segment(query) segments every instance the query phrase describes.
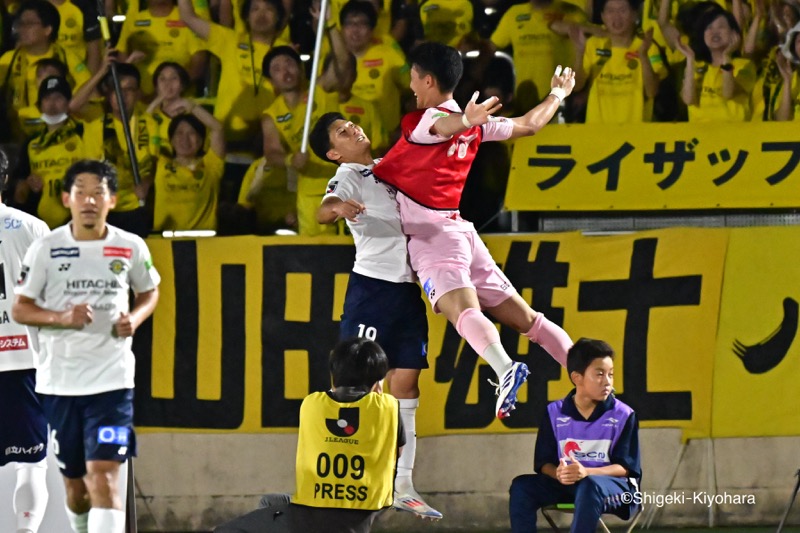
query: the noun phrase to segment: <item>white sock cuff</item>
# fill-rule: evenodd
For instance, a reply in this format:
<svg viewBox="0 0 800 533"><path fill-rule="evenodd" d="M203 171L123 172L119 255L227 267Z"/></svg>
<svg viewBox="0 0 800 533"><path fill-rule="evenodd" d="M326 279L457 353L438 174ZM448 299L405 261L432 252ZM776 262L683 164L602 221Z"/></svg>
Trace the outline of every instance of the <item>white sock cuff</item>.
<svg viewBox="0 0 800 533"><path fill-rule="evenodd" d="M47 463L46 458L40 461L35 463L25 463L19 462L15 463L15 470L18 471L24 469L31 469L36 468L47 469Z"/></svg>
<svg viewBox="0 0 800 533"><path fill-rule="evenodd" d="M418 408L419 404L419 398L415 398L413 399L398 399L400 409L414 409Z"/></svg>
<svg viewBox="0 0 800 533"><path fill-rule="evenodd" d="M74 512L66 506L66 511L70 524L72 528L75 533L87 533L88 524L89 512L78 514Z"/></svg>

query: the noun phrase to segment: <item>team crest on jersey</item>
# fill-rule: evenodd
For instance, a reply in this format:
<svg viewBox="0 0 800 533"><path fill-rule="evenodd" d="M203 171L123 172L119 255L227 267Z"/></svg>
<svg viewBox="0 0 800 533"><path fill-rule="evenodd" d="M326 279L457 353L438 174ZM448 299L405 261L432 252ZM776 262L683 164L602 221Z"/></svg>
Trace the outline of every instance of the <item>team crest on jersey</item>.
<svg viewBox="0 0 800 533"><path fill-rule="evenodd" d="M336 189L338 185L338 180L331 180L328 184L326 191L326 194L330 194L334 192Z"/></svg>
<svg viewBox="0 0 800 533"><path fill-rule="evenodd" d="M360 417L359 412L359 408L343 408L339 409L338 419L326 419L326 427L330 433L338 437L352 437L358 430Z"/></svg>
<svg viewBox="0 0 800 533"><path fill-rule="evenodd" d="M127 268L124 262L118 259L114 259L116 260L111 261L109 265L109 269L115 274L120 274Z"/></svg>
<svg viewBox="0 0 800 533"><path fill-rule="evenodd" d="M75 19L71 17L70 17L66 19L65 23L65 27L70 28L72 28L76 27L77 23Z"/></svg>
<svg viewBox="0 0 800 533"><path fill-rule="evenodd" d="M80 257L80 249L77 247L61 247L57 248L50 248L50 258L65 257Z"/></svg>

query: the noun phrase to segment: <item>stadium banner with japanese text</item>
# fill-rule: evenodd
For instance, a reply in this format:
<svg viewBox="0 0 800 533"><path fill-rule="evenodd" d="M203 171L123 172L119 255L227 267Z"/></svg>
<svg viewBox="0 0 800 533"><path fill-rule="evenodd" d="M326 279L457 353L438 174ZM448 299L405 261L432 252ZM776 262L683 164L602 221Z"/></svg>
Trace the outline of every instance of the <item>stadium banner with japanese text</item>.
<svg viewBox="0 0 800 533"><path fill-rule="evenodd" d="M712 437L774 436L800 435L800 417L798 411L800 396L797 379L800 374L800 340L798 336L798 303L800 299L800 265L797 260L800 247L800 227L743 228L732 231L726 264L714 372L712 424Z"/></svg>
<svg viewBox="0 0 800 533"><path fill-rule="evenodd" d="M549 125L534 136L516 141L505 199L505 209L515 211L605 211L750 208L780 208L800 206L800 188L796 170L800 160L800 141L794 122L710 124L695 123L608 125Z"/></svg>
<svg viewBox="0 0 800 533"><path fill-rule="evenodd" d="M160 302L153 319L141 326L133 342L137 358L136 422L141 431L234 432L296 432L300 402L310 392L330 388L327 355L336 341L348 276L355 256L350 238L231 237L193 240L148 240L156 265L163 277ZM687 437L709 436L711 419L711 382L722 279L729 229L674 229L615 236L590 237L575 233L484 237L490 250L524 298L576 338L583 336L607 339L617 351L615 386L620 396L637 410L644 427L681 427ZM512 418L496 420L494 387L487 382L494 374L443 318L430 314L429 369L422 372L417 431L420 436L462 433L528 431L537 427L547 402L564 396L572 388L564 370L538 347L507 327L500 328L502 341L511 356L527 363L533 371Z"/></svg>

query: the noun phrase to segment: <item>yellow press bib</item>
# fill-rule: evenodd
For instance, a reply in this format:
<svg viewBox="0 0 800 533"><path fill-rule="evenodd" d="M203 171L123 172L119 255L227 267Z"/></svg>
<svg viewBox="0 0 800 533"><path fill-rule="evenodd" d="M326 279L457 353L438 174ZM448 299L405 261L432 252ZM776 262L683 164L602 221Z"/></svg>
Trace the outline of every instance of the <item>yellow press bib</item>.
<svg viewBox="0 0 800 533"><path fill-rule="evenodd" d="M317 392L306 397L301 407L296 467L296 492L292 499L293 503L314 507L371 510L377 510L392 505L395 468L397 457L397 443L399 412L398 401L390 395L370 393L355 402L337 402L324 392Z"/></svg>

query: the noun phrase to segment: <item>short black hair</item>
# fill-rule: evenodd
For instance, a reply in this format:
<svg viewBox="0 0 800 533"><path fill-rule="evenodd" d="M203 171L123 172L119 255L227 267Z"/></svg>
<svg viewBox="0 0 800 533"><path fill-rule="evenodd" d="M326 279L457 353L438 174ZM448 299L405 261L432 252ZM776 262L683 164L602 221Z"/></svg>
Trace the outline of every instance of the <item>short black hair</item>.
<svg viewBox="0 0 800 533"><path fill-rule="evenodd" d="M10 159L5 148L6 147L0 147L0 191L5 191L6 186L8 182L10 176L11 168Z"/></svg>
<svg viewBox="0 0 800 533"><path fill-rule="evenodd" d="M374 30L377 25L378 14L374 6L371 2L363 0L349 0L342 8L339 14L339 21L341 26L343 27L347 18L352 15L362 15L366 16L370 28Z"/></svg>
<svg viewBox="0 0 800 533"><path fill-rule="evenodd" d="M60 15L57 9L52 3L47 0L26 0L19 5L15 20L19 20L24 12L29 11L35 12L40 20L43 28L51 27L51 32L48 38L50 42L55 42L58 38L60 26Z"/></svg>
<svg viewBox="0 0 800 533"><path fill-rule="evenodd" d="M329 367L334 387L361 387L366 389L370 388L377 382L383 379L389 370L389 365L387 357L380 345L373 341L363 338L354 338L339 342L330 353Z"/></svg>
<svg viewBox="0 0 800 533"><path fill-rule="evenodd" d="M129 63L116 63L115 67L117 72L117 76L121 83L123 77L134 78L137 84L137 87L141 87L141 75L137 67ZM114 87L112 73L109 71L102 80L100 84L100 90L105 94L109 94L114 91Z"/></svg>
<svg viewBox="0 0 800 533"><path fill-rule="evenodd" d="M184 122L191 126L203 140L205 140L206 134L206 128L200 120L194 114L182 114L173 118L170 122L168 128L168 138L171 142L172 138L180 124ZM200 153L203 154L202 145L201 147Z"/></svg>
<svg viewBox="0 0 800 533"><path fill-rule="evenodd" d="M463 74L463 60L458 50L450 46L436 42L425 42L414 48L409 55L409 63L412 67L416 66L423 75L430 75L436 79L440 89L444 93L453 93Z"/></svg>
<svg viewBox="0 0 800 533"><path fill-rule="evenodd" d="M72 164L66 171L63 183L63 191L69 193L75 181L76 177L80 174L86 173L95 175L99 177L101 181L105 180L109 189L112 194L116 194L118 187L117 169L110 162L103 160L82 159Z"/></svg>
<svg viewBox="0 0 800 533"><path fill-rule="evenodd" d="M573 371L583 375L594 359L609 357L613 359L615 353L612 347L604 341L590 338L579 338L568 351L567 356L567 370L570 377Z"/></svg>
<svg viewBox="0 0 800 533"><path fill-rule="evenodd" d="M327 152L331 149L330 136L330 128L335 121L340 120L345 120L345 118L340 112L330 112L324 114L318 119L309 135L309 143L313 151L318 157L324 161L329 161L334 162L327 157Z"/></svg>
<svg viewBox="0 0 800 533"><path fill-rule="evenodd" d="M42 68L46 68L50 67L58 71L58 76L62 77L67 78L69 74L68 66L64 62L59 59L55 57L50 57L38 60L35 64L37 71Z"/></svg>
<svg viewBox="0 0 800 533"><path fill-rule="evenodd" d="M278 18L276 27L279 29L283 27L286 17L286 11L283 3L279 0L259 0L275 8ZM250 11L254 0L245 0L241 3L239 14L246 27L250 30L248 20Z"/></svg>
<svg viewBox="0 0 800 533"><path fill-rule="evenodd" d="M740 27L732 13L720 7L717 9L710 7L701 13L694 27L694 32L690 36L690 44L698 60L708 63L712 61L711 52L705 42L704 34L706 29L719 17L725 18L731 30L738 33L741 38L742 33Z"/></svg>
<svg viewBox="0 0 800 533"><path fill-rule="evenodd" d="M641 0L626 0L630 7L633 11L637 11L641 3ZM605 9L606 5L609 0L598 0L597 4L601 13Z"/></svg>
<svg viewBox="0 0 800 533"><path fill-rule="evenodd" d="M288 56L296 62L302 73L302 61L299 54L293 47L285 45L274 47L264 56L262 62L262 74L265 78L270 79L269 68L273 59L283 55Z"/></svg>
<svg viewBox="0 0 800 533"><path fill-rule="evenodd" d="M183 91L189 88L191 84L190 77L186 69L181 65L173 61L166 61L159 64L156 68L153 74L153 86L157 88L158 78L164 69L171 68L177 72Z"/></svg>

